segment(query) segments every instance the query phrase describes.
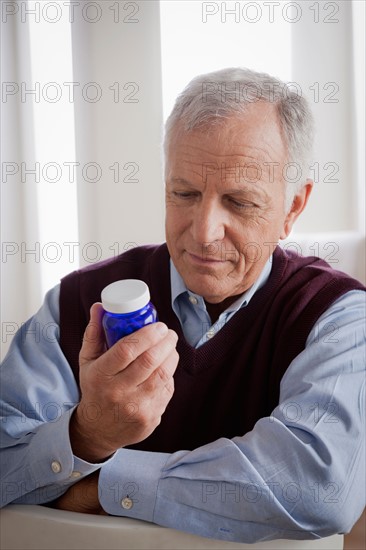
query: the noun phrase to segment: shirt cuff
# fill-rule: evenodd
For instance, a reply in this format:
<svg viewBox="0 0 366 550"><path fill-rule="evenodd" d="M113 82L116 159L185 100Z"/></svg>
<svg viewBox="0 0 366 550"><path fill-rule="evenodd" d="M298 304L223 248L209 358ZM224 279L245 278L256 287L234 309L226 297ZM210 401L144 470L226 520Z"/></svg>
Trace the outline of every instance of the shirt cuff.
<svg viewBox="0 0 366 550"><path fill-rule="evenodd" d="M101 468L107 462L99 463L90 463L74 455L73 454L71 444L69 437L69 425L70 419L75 407L73 407L62 415L56 423L49 422L42 425L35 437L35 442L34 449L41 448L37 444L38 438L42 437L42 441L47 441L47 445L44 449L43 455L39 456L32 461L34 465L34 477L37 481L41 479L43 483L60 483L68 485L88 475ZM44 465L48 460L49 468L44 468ZM108 459L113 460L113 456Z"/></svg>
<svg viewBox="0 0 366 550"><path fill-rule="evenodd" d="M75 479L79 479L88 475L89 475L99 469L113 459L115 452L112 456L100 463L91 463L72 454L73 466L73 470L70 477ZM73 409L67 412L69 418L69 422L74 411L76 407L73 408ZM69 445L72 453L71 443L69 440Z"/></svg>
<svg viewBox="0 0 366 550"><path fill-rule="evenodd" d="M102 465L99 480L99 501L104 510L111 515L128 517L153 522L154 512L158 489L162 471L170 455L166 453L156 453L124 449L120 449L108 462Z"/></svg>

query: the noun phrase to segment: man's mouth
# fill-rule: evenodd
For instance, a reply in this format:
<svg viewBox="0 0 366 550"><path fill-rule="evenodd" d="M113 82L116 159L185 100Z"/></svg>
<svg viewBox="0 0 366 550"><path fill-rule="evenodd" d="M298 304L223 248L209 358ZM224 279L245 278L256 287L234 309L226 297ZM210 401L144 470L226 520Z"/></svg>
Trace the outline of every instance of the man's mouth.
<svg viewBox="0 0 366 550"><path fill-rule="evenodd" d="M211 255L207 254L201 254L199 255L186 251L191 261L198 264L203 265L207 265L209 264L214 265L218 265L226 263L226 260L219 258L212 257Z"/></svg>

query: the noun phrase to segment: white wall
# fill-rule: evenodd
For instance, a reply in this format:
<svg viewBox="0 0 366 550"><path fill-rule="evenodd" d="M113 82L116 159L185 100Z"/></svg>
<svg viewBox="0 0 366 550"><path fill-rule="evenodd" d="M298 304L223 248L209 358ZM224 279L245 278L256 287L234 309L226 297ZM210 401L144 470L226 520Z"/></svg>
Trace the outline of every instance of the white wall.
<svg viewBox="0 0 366 550"><path fill-rule="evenodd" d="M352 43L353 24L352 17L353 3L348 1L337 2L307 4L315 9L302 9L302 19L293 28L292 40L293 48L293 61L292 72L293 78L307 94L310 101L316 123L316 132L312 176L316 178L313 194L306 210L296 223L296 231L343 231L360 229L361 221L358 217L357 174L357 152L356 147L355 104L356 92L353 72L361 67L354 67Z"/></svg>
<svg viewBox="0 0 366 550"><path fill-rule="evenodd" d="M89 103L79 98L75 105L76 119L76 157L82 166L91 161L99 164L102 171L102 178L94 184L81 179L78 184L79 218L79 235L83 248L87 243L96 242L101 248L103 258L111 256L117 251L121 252L135 243L160 242L164 240L164 192L160 151L162 115L160 53L160 34L159 5L157 1L132 3L130 9L120 12L120 19L126 18L127 22L114 23L112 17L104 17L93 26L80 19L72 27L75 80L82 82L97 82L104 92L101 100L95 103ZM82 254L81 265L89 263L88 257ZM139 11L134 13L133 6L139 6ZM119 165L119 175L115 172Z"/></svg>
<svg viewBox="0 0 366 550"><path fill-rule="evenodd" d="M285 80L291 80L291 33L292 25L283 18L277 16L278 8L272 17L268 7L261 2L200 2L181 0L162 0L161 8L163 98L164 119L166 119L170 112L177 96L191 79L199 74L205 73L226 67L243 66L254 70L266 72Z"/></svg>

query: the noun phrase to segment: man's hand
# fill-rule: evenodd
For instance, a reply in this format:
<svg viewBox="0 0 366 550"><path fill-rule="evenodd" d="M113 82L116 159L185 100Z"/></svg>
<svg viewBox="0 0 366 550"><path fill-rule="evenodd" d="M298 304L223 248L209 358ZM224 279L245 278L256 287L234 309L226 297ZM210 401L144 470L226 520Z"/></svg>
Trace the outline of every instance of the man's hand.
<svg viewBox="0 0 366 550"><path fill-rule="evenodd" d="M160 423L161 417L174 392L173 376L179 359L176 349L177 335L162 323L155 323L147 326L117 342L113 347L106 351L101 321L103 314L102 304L97 303L91 307L91 318L85 333L80 355L80 376L81 400L70 421L70 437L74 455L90 462L101 462L113 454L118 448L136 443L148 437Z"/></svg>
<svg viewBox="0 0 366 550"><path fill-rule="evenodd" d="M77 512L94 514L107 515L104 511L99 503L98 492L98 486L99 470L81 480L69 488L64 494L51 504L53 508Z"/></svg>

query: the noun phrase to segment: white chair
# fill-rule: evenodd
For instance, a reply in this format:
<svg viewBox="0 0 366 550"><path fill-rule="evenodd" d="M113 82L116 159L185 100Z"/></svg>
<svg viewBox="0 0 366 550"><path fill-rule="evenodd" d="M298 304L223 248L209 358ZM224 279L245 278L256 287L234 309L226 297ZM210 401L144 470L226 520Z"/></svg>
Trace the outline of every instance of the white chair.
<svg viewBox="0 0 366 550"><path fill-rule="evenodd" d="M228 549L275 550L343 550L343 535L337 535L310 541L278 540L253 544L233 543L200 537L172 529L158 526L147 522L126 518L92 515L62 511L35 505L10 505L0 510L0 525L1 529L0 542L0 550L103 550L126 549L130 550L161 549L179 550L198 549L224 550Z"/></svg>

